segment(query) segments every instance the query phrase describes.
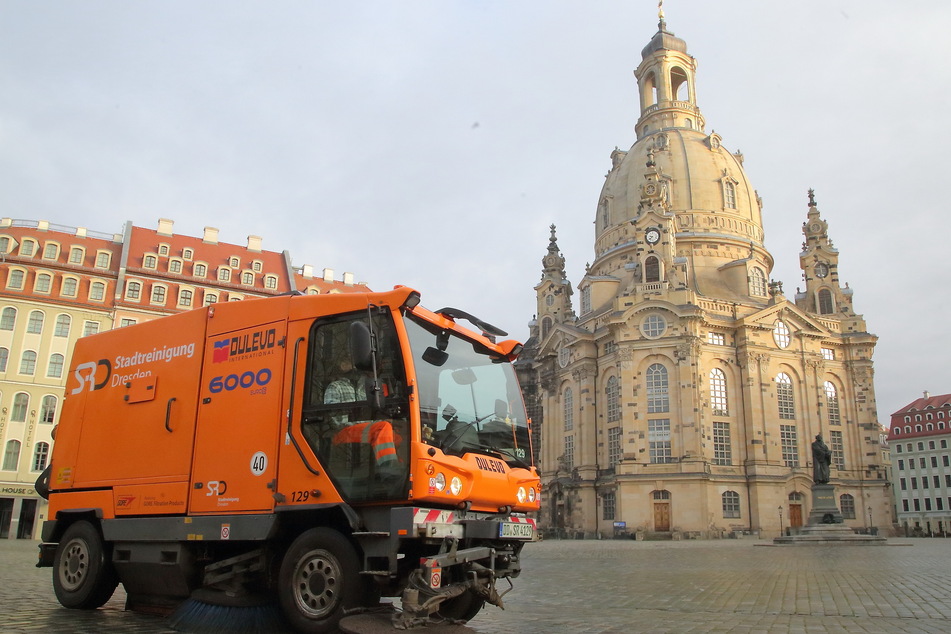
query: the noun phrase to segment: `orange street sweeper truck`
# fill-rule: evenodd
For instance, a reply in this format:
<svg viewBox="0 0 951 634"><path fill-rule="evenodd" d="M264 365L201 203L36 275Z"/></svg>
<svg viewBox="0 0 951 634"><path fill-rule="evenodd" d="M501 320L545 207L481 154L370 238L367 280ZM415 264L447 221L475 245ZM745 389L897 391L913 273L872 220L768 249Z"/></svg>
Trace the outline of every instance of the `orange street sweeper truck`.
<svg viewBox="0 0 951 634"><path fill-rule="evenodd" d="M432 312L420 306L418 292L398 286L390 292L284 296L215 305L79 339L76 343L50 467L40 483L50 505L37 565L52 567L54 593L65 607L91 610L104 604L121 581L130 609L168 610L190 598L215 605L241 605L243 601L274 601L295 630L330 632L347 612L378 605L380 596L401 597L400 628L420 624L431 616L469 620L487 603L498 605L520 571L520 551L536 534L531 514L540 508L539 476L533 466L528 422L512 362L522 347L495 327L454 308Z"/></svg>

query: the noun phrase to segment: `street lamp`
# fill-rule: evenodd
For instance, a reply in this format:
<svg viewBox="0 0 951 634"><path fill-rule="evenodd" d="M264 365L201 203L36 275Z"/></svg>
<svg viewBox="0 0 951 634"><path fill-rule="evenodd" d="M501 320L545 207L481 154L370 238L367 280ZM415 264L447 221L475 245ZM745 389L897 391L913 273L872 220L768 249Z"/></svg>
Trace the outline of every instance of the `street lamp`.
<svg viewBox="0 0 951 634"><path fill-rule="evenodd" d="M783 517L783 507L780 505L778 508L780 527L780 536L782 536L784 532Z"/></svg>
<svg viewBox="0 0 951 634"><path fill-rule="evenodd" d="M873 515L872 517L873 510L872 506L867 507L869 522L869 528L870 534L872 531L874 526L873 523Z"/></svg>

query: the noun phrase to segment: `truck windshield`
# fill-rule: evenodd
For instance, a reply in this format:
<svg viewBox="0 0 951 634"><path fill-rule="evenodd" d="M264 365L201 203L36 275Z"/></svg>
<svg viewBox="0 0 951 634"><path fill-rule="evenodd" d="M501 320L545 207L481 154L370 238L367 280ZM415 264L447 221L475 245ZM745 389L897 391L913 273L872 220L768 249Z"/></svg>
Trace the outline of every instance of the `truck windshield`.
<svg viewBox="0 0 951 634"><path fill-rule="evenodd" d="M513 467L528 467L532 461L527 418L514 369L508 361L492 355L492 351L477 343L440 328L409 313L405 322L413 353L424 440L450 454L481 453L498 457Z"/></svg>

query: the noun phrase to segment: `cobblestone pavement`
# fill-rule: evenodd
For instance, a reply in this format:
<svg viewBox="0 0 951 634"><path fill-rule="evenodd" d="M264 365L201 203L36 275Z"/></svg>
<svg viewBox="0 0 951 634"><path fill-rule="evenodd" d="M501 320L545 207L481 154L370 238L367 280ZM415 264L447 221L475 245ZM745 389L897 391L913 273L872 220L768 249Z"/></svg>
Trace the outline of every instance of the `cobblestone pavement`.
<svg viewBox="0 0 951 634"><path fill-rule="evenodd" d="M506 611L489 606L468 625L478 633L698 633L820 632L925 633L951 632L951 539L892 540L885 546L800 546L774 547L766 540L655 542L613 541L545 541L525 546L522 576L515 580L515 589L505 597ZM124 594L120 588L104 609L88 612L65 610L58 605L51 590L51 570L34 568L36 542L4 540L0 542L0 630L4 632L169 632L164 618L123 611Z"/></svg>

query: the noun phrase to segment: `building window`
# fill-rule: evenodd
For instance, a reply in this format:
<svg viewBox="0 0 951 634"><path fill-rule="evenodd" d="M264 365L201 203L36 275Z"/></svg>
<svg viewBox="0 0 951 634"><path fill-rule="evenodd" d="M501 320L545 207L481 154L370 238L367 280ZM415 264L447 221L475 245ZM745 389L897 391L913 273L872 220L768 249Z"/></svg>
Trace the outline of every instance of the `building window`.
<svg viewBox="0 0 951 634"><path fill-rule="evenodd" d="M68 262L71 264L81 265L83 263L85 254L83 249L79 247L71 247Z"/></svg>
<svg viewBox="0 0 951 634"><path fill-rule="evenodd" d="M151 269L155 269L157 266L157 257L154 255L147 255L144 257L143 264L144 268Z"/></svg>
<svg viewBox="0 0 951 634"><path fill-rule="evenodd" d="M179 300L178 302L180 306L189 307L192 305L193 297L193 291L186 289L182 289L179 293Z"/></svg>
<svg viewBox="0 0 951 634"><path fill-rule="evenodd" d="M52 276L49 274L43 273L36 276L36 279L34 287L35 292L45 294L50 292L52 285Z"/></svg>
<svg viewBox="0 0 951 634"><path fill-rule="evenodd" d="M620 386L617 377L612 375L607 381L605 390L606 394L607 410L607 422L615 422L621 420L620 401Z"/></svg>
<svg viewBox="0 0 951 634"><path fill-rule="evenodd" d="M17 471L21 444L19 440L9 440L6 445L3 463L3 470L10 471Z"/></svg>
<svg viewBox="0 0 951 634"><path fill-rule="evenodd" d="M43 256L44 259L56 259L58 255L59 249L58 245L54 243L47 243L45 246Z"/></svg>
<svg viewBox="0 0 951 634"><path fill-rule="evenodd" d="M254 281L254 276L252 272L247 271L242 273L242 284L247 285L253 285Z"/></svg>
<svg viewBox="0 0 951 634"><path fill-rule="evenodd" d="M207 274L207 265L198 263L200 264L194 264L193 273L194 276L204 278Z"/></svg>
<svg viewBox="0 0 951 634"><path fill-rule="evenodd" d="M5 330L12 331L15 326L16 316L17 312L15 308L11 307L5 307L0 315L0 330Z"/></svg>
<svg viewBox="0 0 951 634"><path fill-rule="evenodd" d="M621 445L622 433L622 428L618 425L617 427L608 428L608 467L612 468L622 459L622 449Z"/></svg>
<svg viewBox="0 0 951 634"><path fill-rule="evenodd" d="M642 323L642 331L645 336L651 338L657 338L664 334L667 324L663 316L655 313L647 316Z"/></svg>
<svg viewBox="0 0 951 634"><path fill-rule="evenodd" d="M728 181L724 183L724 203L725 208L732 209L736 209L736 192L735 185L731 182Z"/></svg>
<svg viewBox="0 0 951 634"><path fill-rule="evenodd" d="M904 469L904 461L903 459L899 459L898 462L898 469L899 471L903 471Z"/></svg>
<svg viewBox="0 0 951 634"><path fill-rule="evenodd" d="M775 342L778 347L784 349L788 347L791 340L789 327L781 320L777 320L774 324L773 333L773 337Z"/></svg>
<svg viewBox="0 0 951 634"><path fill-rule="evenodd" d="M767 294L767 283L766 276L762 269L754 266L750 271L750 293L752 296L765 297Z"/></svg>
<svg viewBox="0 0 951 634"><path fill-rule="evenodd" d="M648 425L649 455L651 463L672 463L672 458L670 436L670 423L669 419L648 419Z"/></svg>
<svg viewBox="0 0 951 634"><path fill-rule="evenodd" d="M134 325L137 323L135 319L129 318L122 318L120 321L119 326L120 328L129 326Z"/></svg>
<svg viewBox="0 0 951 634"><path fill-rule="evenodd" d="M823 359L828 360L835 360L834 354L834 350L829 348L821 348L821 355Z"/></svg>
<svg viewBox="0 0 951 634"><path fill-rule="evenodd" d="M43 397L41 408L40 423L52 423L55 417L57 405L57 400L55 396L49 395Z"/></svg>
<svg viewBox="0 0 951 634"><path fill-rule="evenodd" d="M834 314L834 308L832 294L828 289L823 288L818 291L818 296L819 314Z"/></svg>
<svg viewBox="0 0 951 634"><path fill-rule="evenodd" d="M261 261L257 260L256 260L252 262L252 271L260 273L263 269L263 265Z"/></svg>
<svg viewBox="0 0 951 634"><path fill-rule="evenodd" d="M63 281L61 294L66 297L76 297L78 292L78 280L74 278L65 278Z"/></svg>
<svg viewBox="0 0 951 634"><path fill-rule="evenodd" d="M7 282L7 288L17 290L23 289L24 284L25 274L23 270L18 269L10 270Z"/></svg>
<svg viewBox="0 0 951 634"><path fill-rule="evenodd" d="M645 259L644 269L645 279L645 283L655 283L660 281L660 264L659 259L655 256L650 256Z"/></svg>
<svg viewBox="0 0 951 634"><path fill-rule="evenodd" d="M169 272L175 274L181 274L183 269L183 264L181 260L174 259L169 261Z"/></svg>
<svg viewBox="0 0 951 634"><path fill-rule="evenodd" d="M55 353L50 356L48 366L47 377L52 378L61 378L63 373L64 361L63 354Z"/></svg>
<svg viewBox="0 0 951 634"><path fill-rule="evenodd" d="M837 426L841 424L839 406L839 401L835 385L829 381L825 381L824 386L826 397L826 401L829 424Z"/></svg>
<svg viewBox="0 0 951 634"><path fill-rule="evenodd" d="M714 457L714 464L721 465L732 465L732 460L731 437L730 424L725 422L713 422L713 429Z"/></svg>
<svg viewBox="0 0 951 634"><path fill-rule="evenodd" d="M56 319L54 331L54 336L63 337L68 337L71 325L71 317L66 314L59 314Z"/></svg>
<svg viewBox="0 0 951 634"><path fill-rule="evenodd" d="M725 416L729 415L727 396L726 380L725 375L722 370L716 368L711 371L709 376L710 390L710 401L713 411L713 416Z"/></svg>
<svg viewBox="0 0 951 634"><path fill-rule="evenodd" d="M218 272L218 280L224 282L230 281L231 277L231 270L227 268L221 267Z"/></svg>
<svg viewBox="0 0 951 634"><path fill-rule="evenodd" d="M602 506L603 514L602 516L603 520L614 520L616 516L616 494L612 490L611 492L607 492L602 495Z"/></svg>
<svg viewBox="0 0 951 634"><path fill-rule="evenodd" d="M574 454L574 439L573 435L567 435L564 439L564 448L563 461L565 469L572 469L574 466L573 452Z"/></svg>
<svg viewBox="0 0 951 634"><path fill-rule="evenodd" d="M5 255L10 253L11 239L5 235L0 238L0 255Z"/></svg>
<svg viewBox="0 0 951 634"><path fill-rule="evenodd" d="M839 500L840 508L843 518L848 519L855 519L855 504L854 497L850 494L841 494Z"/></svg>
<svg viewBox="0 0 951 634"><path fill-rule="evenodd" d="M564 431L569 431L573 429L573 415L574 411L573 398L573 393L571 388L566 388L563 398Z"/></svg>
<svg viewBox="0 0 951 634"><path fill-rule="evenodd" d="M786 467L799 467L798 441L796 427L793 425L780 425L781 442L782 458Z"/></svg>
<svg viewBox="0 0 951 634"><path fill-rule="evenodd" d="M11 411L11 422L25 422L29 405L29 394L22 392L15 394L13 402L13 407Z"/></svg>
<svg viewBox="0 0 951 634"><path fill-rule="evenodd" d="M37 358L37 353L33 351L25 351L22 353L19 374L31 376L35 374L35 370Z"/></svg>
<svg viewBox="0 0 951 634"><path fill-rule="evenodd" d="M718 345L722 346L726 345L725 335L723 333L719 333L709 332L708 335L708 343L712 345Z"/></svg>
<svg viewBox="0 0 951 634"><path fill-rule="evenodd" d="M108 268L110 263L111 258L111 254L109 252L101 251L97 253L95 267L100 268Z"/></svg>
<svg viewBox="0 0 951 634"><path fill-rule="evenodd" d="M231 257L229 260L229 266L233 268L238 268L240 265L240 259L237 257Z"/></svg>
<svg viewBox="0 0 951 634"><path fill-rule="evenodd" d="M738 493L734 491L727 491L722 494L722 502L723 518L740 518L740 497Z"/></svg>
<svg viewBox="0 0 951 634"><path fill-rule="evenodd" d="M670 492L667 490L656 490L652 492L652 499L657 501L661 501L670 500L671 498Z"/></svg>
<svg viewBox="0 0 951 634"><path fill-rule="evenodd" d="M646 376L647 408L648 413L661 413L670 411L669 398L669 391L668 372L665 366L661 364L653 364L648 367Z"/></svg>
<svg viewBox="0 0 951 634"><path fill-rule="evenodd" d="M161 244L158 248L158 254L161 256L168 256L169 254L169 246L166 244Z"/></svg>
<svg viewBox="0 0 951 634"><path fill-rule="evenodd" d="M839 470L845 470L843 436L841 431L830 431L830 447L832 454L832 465Z"/></svg>
<svg viewBox="0 0 951 634"><path fill-rule="evenodd" d="M49 444L45 442L36 443L32 468L33 471L42 471L46 468L49 452Z"/></svg>
<svg viewBox="0 0 951 634"><path fill-rule="evenodd" d="M278 282L277 277L272 275L265 276L265 288L270 289L268 290L273 290L277 288Z"/></svg>
<svg viewBox="0 0 951 634"><path fill-rule="evenodd" d="M140 299L141 293L142 283L135 281L128 281L126 289L126 299L131 300L136 300Z"/></svg>
<svg viewBox="0 0 951 634"><path fill-rule="evenodd" d="M100 325L98 321L85 321L84 324L83 336L87 336L97 334L99 330Z"/></svg>
<svg viewBox="0 0 951 634"><path fill-rule="evenodd" d="M40 334L43 328L45 317L44 312L36 310L38 311L32 311L29 316L26 332L30 334Z"/></svg>
<svg viewBox="0 0 951 634"><path fill-rule="evenodd" d="M795 408L792 381L788 375L784 373L779 373L776 378L777 398L779 417L786 420L795 420Z"/></svg>
<svg viewBox="0 0 951 634"><path fill-rule="evenodd" d="M4 347L0 347L0 373L6 372L8 362L9 358L9 350Z"/></svg>
<svg viewBox="0 0 951 634"><path fill-rule="evenodd" d="M164 286L154 285L152 289L151 299L151 303L156 304L164 304L166 300L166 289Z"/></svg>
<svg viewBox="0 0 951 634"><path fill-rule="evenodd" d="M204 305L210 305L218 302L218 296L214 293L205 293L204 298Z"/></svg>
<svg viewBox="0 0 951 634"><path fill-rule="evenodd" d="M193 250L190 248L185 248L182 252L182 256L184 260L191 260L193 257Z"/></svg>
<svg viewBox="0 0 951 634"><path fill-rule="evenodd" d="M582 315L589 313L592 309L591 304L591 294L590 287L585 287L581 289L581 311Z"/></svg>
<svg viewBox="0 0 951 634"><path fill-rule="evenodd" d="M20 247L20 255L23 256L29 257L33 256L36 251L37 243L29 239L23 241Z"/></svg>
<svg viewBox="0 0 951 634"><path fill-rule="evenodd" d="M907 482L905 478L900 478L900 489L904 491L905 490L907 490Z"/></svg>
<svg viewBox="0 0 951 634"><path fill-rule="evenodd" d="M105 284L101 282L95 282L91 284L90 289L89 296L91 300L96 301L103 301L105 294Z"/></svg>

